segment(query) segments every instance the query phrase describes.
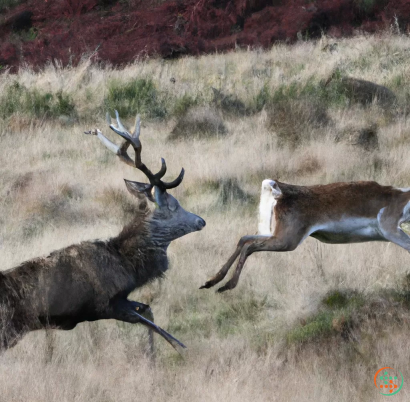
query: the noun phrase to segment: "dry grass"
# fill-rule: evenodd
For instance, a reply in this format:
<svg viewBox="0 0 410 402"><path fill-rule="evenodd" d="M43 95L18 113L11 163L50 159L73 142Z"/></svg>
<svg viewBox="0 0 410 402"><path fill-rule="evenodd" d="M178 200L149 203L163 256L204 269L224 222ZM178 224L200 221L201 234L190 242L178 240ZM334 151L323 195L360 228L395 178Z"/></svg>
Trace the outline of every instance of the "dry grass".
<svg viewBox="0 0 410 402"><path fill-rule="evenodd" d="M169 140L183 140L188 141L191 139L196 139L217 137L224 136L227 132L222 118L216 109L206 107L195 107L187 110L185 114L179 118L175 126L168 137Z"/></svg>
<svg viewBox="0 0 410 402"><path fill-rule="evenodd" d="M183 184L173 192L185 208L202 216L208 222L205 230L175 241L168 250L172 266L165 280L132 294L136 300L151 302L157 322L189 346L185 359L181 359L167 344L157 337L158 357L156 366L151 365L145 354L147 343L146 332L137 326L113 322L84 323L71 332L56 331L52 363L45 364L45 332L30 333L14 348L0 356L0 401L129 401L133 400L168 401L382 401L372 381L377 369L387 365L400 369L407 383L410 374L407 311L398 300L403 321L392 321L388 304L376 326L370 318L357 331L361 339L345 342L338 334L325 341L314 336L302 347L287 342L290 333L319 313L324 297L333 290L355 290L366 298L397 286L408 271L408 253L392 244L325 245L309 238L294 253L260 253L249 258L237 289L223 295L197 288L224 263L240 236L256 232L256 205L261 179L274 178L299 185L354 180L373 180L402 187L410 186L410 121L405 114L410 73L408 62L410 38L387 35L340 40L337 53L322 53L323 43L301 43L291 47L279 45L268 51L247 51L167 62L152 60L141 61L122 70L99 69L86 63L77 68L65 70L51 66L39 75L25 69L15 76L0 76L0 92L13 80L33 91L63 91L71 96L81 123L68 128L49 116L28 116L18 111L0 122L0 212L0 243L1 269L8 269L25 260L85 239L106 238L117 233L132 213L133 198L126 193L123 177L143 181L141 175L118 161L94 139L81 134L90 125L105 128L102 106L111 80L127 82L134 77L150 78L169 103L186 95L205 104L212 101L212 86L235 96L255 112L248 116L232 117L225 122L229 136L170 142L166 140L175 123L170 119L143 120L144 161L154 169L161 155L168 161L168 179L177 174L182 165L187 171ZM268 111L261 106L265 87L272 96L280 88L296 88L295 100L301 89L303 98L315 100L318 92L305 90L307 83L325 81L337 67L351 76L385 85L396 93L400 104L394 112L384 113L377 104L366 106L333 101L326 106L333 125L305 127L304 139L296 149L285 144L279 148L277 133L267 129ZM336 134L351 126L364 126L377 123L379 150L367 151L352 144L334 141ZM405 386L394 400L409 401L410 391ZM336 333L346 318L335 317L333 325ZM245 194L250 202L236 202L237 194Z"/></svg>

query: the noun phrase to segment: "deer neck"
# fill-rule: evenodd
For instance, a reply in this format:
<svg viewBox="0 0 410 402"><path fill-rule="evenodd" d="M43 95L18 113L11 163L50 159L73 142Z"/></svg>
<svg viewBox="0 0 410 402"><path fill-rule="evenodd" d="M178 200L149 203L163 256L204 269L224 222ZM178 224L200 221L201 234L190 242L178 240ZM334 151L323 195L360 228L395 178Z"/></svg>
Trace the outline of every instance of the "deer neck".
<svg viewBox="0 0 410 402"><path fill-rule="evenodd" d="M137 219L131 224L126 226L116 238L111 239L110 243L119 253L123 261L124 267L129 267L136 279L138 287L157 277L161 277L168 268L167 251L168 244L159 241L152 233L155 233L149 217L141 220Z"/></svg>
<svg viewBox="0 0 410 402"><path fill-rule="evenodd" d="M150 241L158 247L162 248L166 250L171 242L175 237L175 227L168 221L164 218L163 214L159 211L155 211L151 217L150 216L149 223Z"/></svg>

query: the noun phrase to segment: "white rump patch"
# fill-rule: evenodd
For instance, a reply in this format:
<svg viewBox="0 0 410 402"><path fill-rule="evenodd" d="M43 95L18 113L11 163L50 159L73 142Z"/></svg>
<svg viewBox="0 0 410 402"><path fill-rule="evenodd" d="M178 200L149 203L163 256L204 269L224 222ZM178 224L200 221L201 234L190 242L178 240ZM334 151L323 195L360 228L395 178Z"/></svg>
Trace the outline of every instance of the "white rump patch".
<svg viewBox="0 0 410 402"><path fill-rule="evenodd" d="M282 194L280 190L275 181L270 179L267 179L262 182L261 193L259 208L258 231L258 235L272 235L274 231L275 225L275 213L274 208L277 202L276 199Z"/></svg>
<svg viewBox="0 0 410 402"><path fill-rule="evenodd" d="M399 222L399 229L404 232L407 236L410 236L410 201L404 206L402 216Z"/></svg>

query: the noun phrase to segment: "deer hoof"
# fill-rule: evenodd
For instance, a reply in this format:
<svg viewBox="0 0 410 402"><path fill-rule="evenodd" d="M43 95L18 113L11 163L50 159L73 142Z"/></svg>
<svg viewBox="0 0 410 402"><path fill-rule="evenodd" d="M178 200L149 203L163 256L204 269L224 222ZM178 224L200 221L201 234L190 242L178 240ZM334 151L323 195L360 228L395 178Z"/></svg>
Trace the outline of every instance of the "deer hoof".
<svg viewBox="0 0 410 402"><path fill-rule="evenodd" d="M204 285L199 288L200 289L207 289L213 286L214 286L215 283L211 280L209 281L207 281Z"/></svg>
<svg viewBox="0 0 410 402"><path fill-rule="evenodd" d="M226 291L231 289L231 287L226 284L226 285L222 287L217 290L218 293L222 293Z"/></svg>

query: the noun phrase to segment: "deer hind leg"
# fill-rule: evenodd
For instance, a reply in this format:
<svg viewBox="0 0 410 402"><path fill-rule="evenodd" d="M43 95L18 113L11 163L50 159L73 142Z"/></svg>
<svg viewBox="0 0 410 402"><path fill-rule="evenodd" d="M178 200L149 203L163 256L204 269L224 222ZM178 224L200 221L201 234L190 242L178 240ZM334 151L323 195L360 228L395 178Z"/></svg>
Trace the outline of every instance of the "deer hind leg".
<svg viewBox="0 0 410 402"><path fill-rule="evenodd" d="M410 252L410 234L405 233L401 227L401 224L405 222L410 222L410 200L404 207L399 210L387 207L381 209L379 213L377 218L379 223L379 227L384 237L389 241L396 244L401 247Z"/></svg>
<svg viewBox="0 0 410 402"><path fill-rule="evenodd" d="M271 236L257 235L247 235L249 236L244 236L240 239L234 252L228 260L223 266L218 273L204 284L206 285L201 286L200 289L206 288L210 288L224 279L228 272L230 268L237 258L241 253L241 251L246 244L255 240L259 239L260 240L267 239Z"/></svg>
<svg viewBox="0 0 410 402"><path fill-rule="evenodd" d="M252 253L260 251L270 251L281 252L294 250L303 238L302 232L294 233L294 236L274 236L267 238L261 239L262 236L247 242L242 248L237 266L231 279L222 287L218 289L218 292L223 292L232 289L236 287L247 257L251 255Z"/></svg>

